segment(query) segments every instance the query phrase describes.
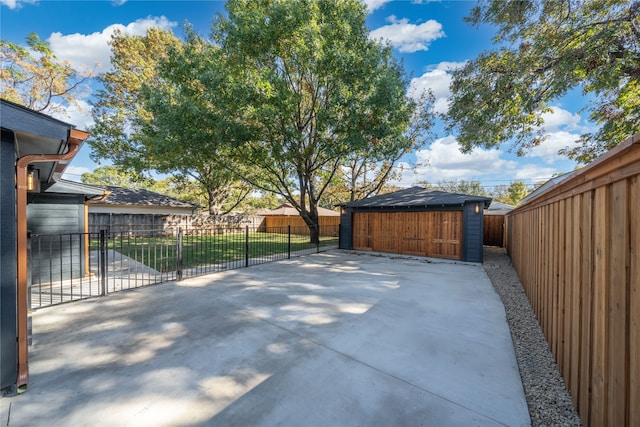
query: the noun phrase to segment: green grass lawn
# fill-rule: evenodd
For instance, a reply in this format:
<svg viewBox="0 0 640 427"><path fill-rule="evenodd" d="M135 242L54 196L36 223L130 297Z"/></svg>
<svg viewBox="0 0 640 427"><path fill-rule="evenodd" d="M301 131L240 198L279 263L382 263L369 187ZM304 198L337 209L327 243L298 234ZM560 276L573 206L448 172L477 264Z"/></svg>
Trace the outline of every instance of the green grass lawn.
<svg viewBox="0 0 640 427"><path fill-rule="evenodd" d="M182 253L182 267L185 269L199 266L241 261L245 259L246 241L246 233L228 233L224 234L196 235L185 234L183 238ZM159 271L173 271L177 269L177 244L176 237L138 237L118 236L108 241L109 248ZM254 232L248 234L248 248L249 258L265 257L277 254L286 254L289 246L287 234ZM291 253L298 251L315 248L315 244L310 243L309 236L291 234ZM321 237L321 246L337 244L338 237ZM98 250L98 241L91 241L91 250Z"/></svg>

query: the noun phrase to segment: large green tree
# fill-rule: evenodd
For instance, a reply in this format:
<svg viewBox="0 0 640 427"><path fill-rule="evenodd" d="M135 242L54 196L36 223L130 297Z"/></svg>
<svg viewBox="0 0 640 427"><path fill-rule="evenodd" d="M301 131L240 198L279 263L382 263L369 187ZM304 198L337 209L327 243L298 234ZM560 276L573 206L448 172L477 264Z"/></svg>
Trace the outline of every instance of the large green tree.
<svg viewBox="0 0 640 427"><path fill-rule="evenodd" d="M359 151L349 154L341 169L339 182L331 186L342 185L347 196L338 202L352 201L362 199L392 190L393 186L388 183L393 180L400 181L402 171L397 168L397 162L406 154L414 151L422 146L426 138L431 136L430 130L433 125L433 117L431 113L433 106L434 98L432 93L426 92L420 96L404 138L394 139L384 144L377 144L372 147L368 147L363 151Z"/></svg>
<svg viewBox="0 0 640 427"><path fill-rule="evenodd" d="M455 179L443 180L440 181L436 184L432 184L426 181L418 182L418 184L426 188L454 193L481 196L487 197L491 195L489 193L482 185L480 181L474 180L468 180L453 178Z"/></svg>
<svg viewBox="0 0 640 427"><path fill-rule="evenodd" d="M136 174L116 166L98 166L91 172L82 173L81 180L85 184L95 185L112 186L128 188L151 188L155 182L151 179L142 177Z"/></svg>
<svg viewBox="0 0 640 427"><path fill-rule="evenodd" d="M295 207L310 228L313 240L317 240L318 204L328 186L350 155L377 152L397 152L416 143L405 134L417 105L406 96L407 81L403 69L393 57L389 46L382 46L368 39L365 5L356 0L334 1L328 0L284 1L232 0L227 3L228 17L220 17L214 25L213 36L231 63L245 74L245 84L253 90L239 94L238 101L246 108L243 118L252 130L251 136L233 150L246 180L257 187L280 195Z"/></svg>
<svg viewBox="0 0 640 427"><path fill-rule="evenodd" d="M244 107L235 97L242 91L245 83L242 75L229 67L227 59L218 47L207 42L188 28L186 42L178 47L172 47L167 51L167 55L158 62L156 70L157 84L145 84L142 91L142 102L149 115L139 117L137 121L140 131L137 137L146 158L153 159L154 168L162 172L172 172L192 179L199 183L206 192L209 212L213 215L225 214L236 208L252 189L240 180L232 158L232 149L247 138L250 129L242 118Z"/></svg>
<svg viewBox="0 0 640 427"><path fill-rule="evenodd" d="M216 59L216 49L190 32L186 42L179 41L170 31L151 29L143 36L134 36L116 33L111 42L113 53L111 60L114 69L101 76L104 88L99 94L94 111L95 126L90 140L94 158L105 158L122 167L139 172L153 170L174 175L180 181L197 183L205 196L209 213L213 215L225 214L233 210L249 191L248 186L241 184L225 164L223 148L233 141L232 133L234 124L230 117L220 113L220 96L215 92L206 92L203 82L193 78L207 75L215 80L227 76L226 71Z"/></svg>
<svg viewBox="0 0 640 427"><path fill-rule="evenodd" d="M575 89L580 89L589 101L585 110L599 127L597 131L582 135L577 145L563 151L580 162L587 162L640 130L640 2L635 0L485 0L473 9L467 20L473 25L490 24L497 27L496 48L482 53L453 75L451 103L447 118L449 129L455 132L463 151L469 151L477 146L494 147L509 142L520 155L542 141L545 133L542 114L550 110L550 104Z"/></svg>
<svg viewBox="0 0 640 427"><path fill-rule="evenodd" d="M529 194L529 189L527 185L522 181L513 181L508 186L504 185L496 186L493 192L492 197L499 202L514 206L516 206L523 198Z"/></svg>
<svg viewBox="0 0 640 427"><path fill-rule="evenodd" d="M36 111L47 113L63 112L66 105L79 108L78 95L85 89L83 83L93 75L90 70L77 70L67 61L59 60L47 41L40 39L38 34L31 32L26 39L26 47L0 39L0 97L25 106Z"/></svg>

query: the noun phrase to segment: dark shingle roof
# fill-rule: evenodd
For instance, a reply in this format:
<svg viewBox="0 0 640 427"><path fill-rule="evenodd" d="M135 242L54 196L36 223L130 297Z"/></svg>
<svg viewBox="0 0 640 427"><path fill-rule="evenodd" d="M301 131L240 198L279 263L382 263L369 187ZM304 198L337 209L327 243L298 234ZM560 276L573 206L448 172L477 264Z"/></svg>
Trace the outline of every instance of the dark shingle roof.
<svg viewBox="0 0 640 427"><path fill-rule="evenodd" d="M410 188L342 204L339 206L359 208L393 208L416 207L436 207L461 206L468 202L482 202L486 209L490 204L492 199L487 197L459 194L436 190L428 189L422 187L416 186Z"/></svg>
<svg viewBox="0 0 640 427"><path fill-rule="evenodd" d="M185 208L197 208L198 206L193 204L181 201L168 196L144 189L132 189L110 186L104 187L111 192L103 202L96 203L96 205L104 204L105 205L119 205L142 206L172 207Z"/></svg>

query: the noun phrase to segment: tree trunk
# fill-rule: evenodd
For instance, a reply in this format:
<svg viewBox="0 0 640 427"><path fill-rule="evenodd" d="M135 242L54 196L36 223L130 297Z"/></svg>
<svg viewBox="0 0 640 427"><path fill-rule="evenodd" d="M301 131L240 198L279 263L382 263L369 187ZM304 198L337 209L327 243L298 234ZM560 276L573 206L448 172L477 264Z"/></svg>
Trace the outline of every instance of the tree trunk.
<svg viewBox="0 0 640 427"><path fill-rule="evenodd" d="M320 240L320 233L319 218L316 210L315 215L311 212L305 214L301 214L302 217L309 229L310 243L315 244L319 244Z"/></svg>

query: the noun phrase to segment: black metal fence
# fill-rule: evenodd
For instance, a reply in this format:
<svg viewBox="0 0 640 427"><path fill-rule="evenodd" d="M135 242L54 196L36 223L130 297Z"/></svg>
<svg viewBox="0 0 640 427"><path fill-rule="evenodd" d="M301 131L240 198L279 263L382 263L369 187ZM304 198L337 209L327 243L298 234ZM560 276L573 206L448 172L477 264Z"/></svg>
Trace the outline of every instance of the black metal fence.
<svg viewBox="0 0 640 427"><path fill-rule="evenodd" d="M338 247L338 226L320 226L320 233L310 233L309 227L248 227L211 230L185 229L155 231L149 230L109 233L103 230L98 233L71 233L50 235L34 234L30 236L29 268L31 285L30 304L32 309L93 297L106 295L113 292L232 269L281 260ZM317 235L322 236L316 241L311 240Z"/></svg>

